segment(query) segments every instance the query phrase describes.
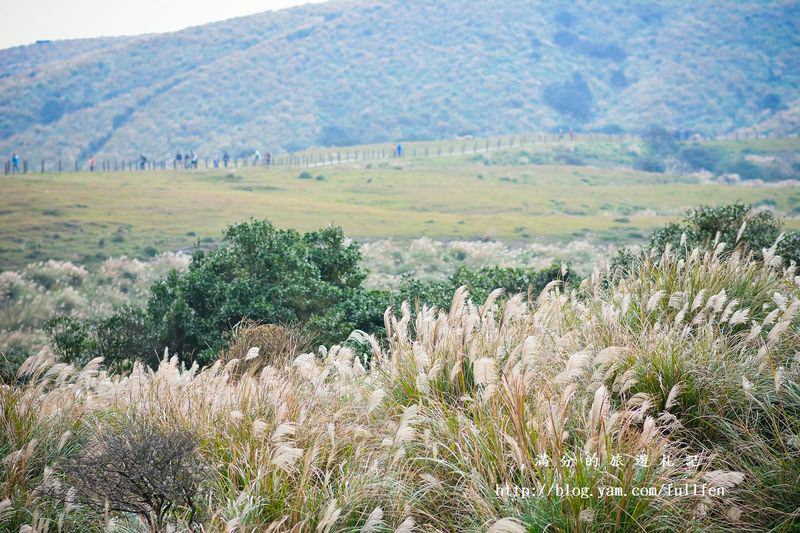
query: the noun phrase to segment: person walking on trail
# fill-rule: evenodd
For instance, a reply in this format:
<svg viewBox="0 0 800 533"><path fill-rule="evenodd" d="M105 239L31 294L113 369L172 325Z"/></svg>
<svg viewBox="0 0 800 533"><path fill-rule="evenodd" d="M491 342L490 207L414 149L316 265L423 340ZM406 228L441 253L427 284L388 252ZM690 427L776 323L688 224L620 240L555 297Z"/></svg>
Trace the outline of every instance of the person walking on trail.
<svg viewBox="0 0 800 533"><path fill-rule="evenodd" d="M93 155L91 155L88 160L88 164L90 172L94 172L96 164L96 161Z"/></svg>
<svg viewBox="0 0 800 533"><path fill-rule="evenodd" d="M19 156L15 153L13 153L12 156L11 160L12 168L12 173L20 173L20 160Z"/></svg>
<svg viewBox="0 0 800 533"><path fill-rule="evenodd" d="M259 150L254 151L253 160L253 165L257 167L260 163L261 159L261 154Z"/></svg>
<svg viewBox="0 0 800 533"><path fill-rule="evenodd" d="M140 170L144 170L146 167L147 161L148 161L146 156L142 154L140 154L139 161L139 166Z"/></svg>
<svg viewBox="0 0 800 533"><path fill-rule="evenodd" d="M265 166L270 166L271 164L271 154L270 152L266 152L265 155Z"/></svg>
<svg viewBox="0 0 800 533"><path fill-rule="evenodd" d="M192 154L191 164L193 169L197 169L198 167L198 157L197 153L193 151Z"/></svg>
<svg viewBox="0 0 800 533"><path fill-rule="evenodd" d="M174 163L174 168L176 169L180 169L183 165L183 159L182 155L179 151L176 155Z"/></svg>
<svg viewBox="0 0 800 533"><path fill-rule="evenodd" d="M215 155L213 159L213 167L215 168L219 168L219 157Z"/></svg>
<svg viewBox="0 0 800 533"><path fill-rule="evenodd" d="M575 139L575 132L571 127L569 131L570 140L574 141Z"/></svg>
<svg viewBox="0 0 800 533"><path fill-rule="evenodd" d="M230 157L227 152L224 152L223 157L223 164L225 168L227 168L230 160Z"/></svg>
<svg viewBox="0 0 800 533"><path fill-rule="evenodd" d="M184 169L189 169L190 167L190 156L188 152L184 154L183 162L184 160Z"/></svg>
<svg viewBox="0 0 800 533"><path fill-rule="evenodd" d="M402 158L403 156L403 148L401 143L398 143L396 147L396 153L398 158Z"/></svg>

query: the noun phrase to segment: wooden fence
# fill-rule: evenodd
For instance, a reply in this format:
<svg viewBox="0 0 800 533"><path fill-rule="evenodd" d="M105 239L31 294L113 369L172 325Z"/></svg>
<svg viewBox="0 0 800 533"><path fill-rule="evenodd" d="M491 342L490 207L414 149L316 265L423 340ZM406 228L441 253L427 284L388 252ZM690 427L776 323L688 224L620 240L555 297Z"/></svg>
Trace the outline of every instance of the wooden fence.
<svg viewBox="0 0 800 533"><path fill-rule="evenodd" d="M311 168L316 167L404 158L420 158L462 156L550 143L614 143L638 140L637 136L622 134L584 133L539 133L487 138L473 138L445 141L421 141L401 143L402 152L398 153L397 144L381 144L339 148L315 149L273 155L256 159L252 157L230 158L227 164L220 158L198 158L197 167L169 159L149 159L143 163L138 159L125 160L113 159L96 160L94 168L90 169L89 161L33 160L22 159L15 166L10 159L4 162L4 174L29 173L47 173L89 171L107 172L155 170L228 168L271 167ZM736 133L713 136L704 140L746 141L757 139L797 137L797 133L789 135L746 133Z"/></svg>

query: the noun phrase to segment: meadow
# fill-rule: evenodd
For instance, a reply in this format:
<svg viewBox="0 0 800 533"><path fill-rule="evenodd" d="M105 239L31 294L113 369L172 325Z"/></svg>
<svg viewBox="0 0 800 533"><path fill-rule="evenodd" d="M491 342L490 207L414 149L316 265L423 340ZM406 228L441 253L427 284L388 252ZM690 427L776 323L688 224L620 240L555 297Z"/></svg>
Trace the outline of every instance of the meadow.
<svg viewBox="0 0 800 533"><path fill-rule="evenodd" d="M96 172L15 175L0 177L0 270L15 269L36 261L51 259L93 263L124 254L140 258L218 241L225 226L250 218L269 219L279 226L308 230L332 223L342 226L350 237L363 241L384 238L410 239L422 236L445 240L500 240L519 244L584 240L621 244L640 242L650 229L660 227L690 206L706 203L727 204L737 201L773 207L779 215L795 215L800 209L800 195L795 185L746 186L717 184L703 176L642 172L625 166L631 154L642 149L634 142L618 144L562 145L556 155L562 160L536 164L538 156L555 147L541 145L482 154L446 157L422 157L310 168L243 168L188 171ZM775 151L797 150L798 139L719 143L725 149ZM798 219L788 218L787 228L800 228Z"/></svg>
<svg viewBox="0 0 800 533"><path fill-rule="evenodd" d="M537 146L474 154L301 168L41 174L2 177L0 322L0 529L12 531L362 531L490 531L796 531L800 518L800 295L798 218L800 195L792 182L723 184L708 173L638 171L630 168L638 145L631 143ZM737 157L792 152L796 139L753 143L705 143ZM754 204L692 210L688 206L740 201ZM303 234L278 228L313 229L331 224L343 225ZM178 250L200 244L191 257Z"/></svg>

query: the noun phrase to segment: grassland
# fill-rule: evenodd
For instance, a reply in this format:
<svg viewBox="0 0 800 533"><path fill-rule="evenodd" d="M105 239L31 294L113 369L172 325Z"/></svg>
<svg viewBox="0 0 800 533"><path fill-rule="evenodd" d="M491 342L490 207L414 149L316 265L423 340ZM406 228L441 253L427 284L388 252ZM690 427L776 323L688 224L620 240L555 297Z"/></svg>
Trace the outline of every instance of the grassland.
<svg viewBox="0 0 800 533"><path fill-rule="evenodd" d="M360 334L356 338L372 359L365 369L359 352L337 345L314 353L262 348L248 356L258 327L241 337L236 350L248 359L227 359L203 369L181 367L176 355L152 370L139 365L121 375L110 375L97 358L81 368L59 361L47 349L27 360L10 386L0 386L0 525L4 531L363 531L487 531L491 533L643 531L790 532L800 525L800 346L800 279L772 259L763 264L739 249L727 256L718 252L682 249L647 259L627 275L604 272L568 292L551 283L536 299L491 297L482 305L470 305L463 290L456 291L450 311L427 310L412 318L409 306L387 316L387 341ZM271 327L271 347L288 338L281 328ZM108 509L110 497L131 505ZM178 436L184 454L170 453Z"/></svg>
<svg viewBox="0 0 800 533"><path fill-rule="evenodd" d="M737 201L773 206L783 216L800 211L800 192L793 186L753 187L702 183L699 179L608 167L518 164L514 151L491 153L504 164L487 164L485 157L472 155L340 165L310 169L312 179L301 179L299 168L252 168L137 172L36 174L0 178L0 269L16 268L33 261L51 258L90 262L123 253L140 257L217 240L225 226L251 217L269 219L280 226L307 230L333 223L343 226L348 235L359 239L428 237L444 239L494 239L523 242L592 238L621 243L639 240L652 228L664 225L687 207L702 204L722 204ZM800 220L789 218L787 228L800 229Z"/></svg>

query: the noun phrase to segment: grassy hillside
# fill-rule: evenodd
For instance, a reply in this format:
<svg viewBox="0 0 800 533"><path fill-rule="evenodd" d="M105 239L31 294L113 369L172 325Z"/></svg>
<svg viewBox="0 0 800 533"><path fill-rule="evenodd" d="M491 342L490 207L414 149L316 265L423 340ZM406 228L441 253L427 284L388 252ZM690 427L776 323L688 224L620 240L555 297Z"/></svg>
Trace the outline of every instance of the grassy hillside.
<svg viewBox="0 0 800 533"><path fill-rule="evenodd" d="M795 215L800 212L800 194L792 183L767 186L721 185L695 177L643 172L621 167L636 146L598 143L568 147L536 146L523 150L503 150L486 154L433 158L421 158L314 168L301 179L303 169L279 167L274 169L254 168L104 173L32 174L0 178L0 269L16 268L34 261L51 258L93 262L125 253L140 257L220 239L223 227L250 217L271 219L279 226L307 230L333 223L341 225L350 236L361 239L430 237L444 239L498 239L521 242L562 241L585 239L619 243L639 241L650 228L663 225L688 207L704 203L723 204L739 201L771 206L780 214ZM797 151L797 139L761 141L747 145L722 142L707 146L733 153L756 151L767 155ZM792 229L800 227L800 219L790 218L786 225Z"/></svg>
<svg viewBox="0 0 800 533"><path fill-rule="evenodd" d="M800 8L795 2L777 1L639 2L584 0L569 2L508 2L343 0L246 17L162 35L43 44L0 51L0 153L20 152L29 158L134 157L140 153L159 158L172 156L179 149L211 154L226 150L237 155L257 148L278 151L309 146L536 131L560 127L638 129L647 122L718 132L761 122L773 129L796 127L796 121L768 120L786 106L796 105L800 74L797 61Z"/></svg>

